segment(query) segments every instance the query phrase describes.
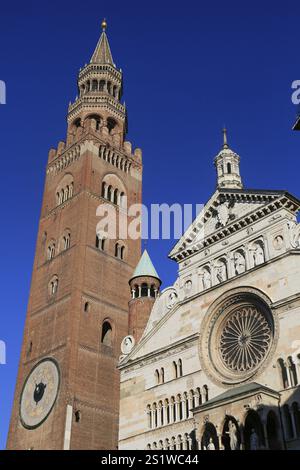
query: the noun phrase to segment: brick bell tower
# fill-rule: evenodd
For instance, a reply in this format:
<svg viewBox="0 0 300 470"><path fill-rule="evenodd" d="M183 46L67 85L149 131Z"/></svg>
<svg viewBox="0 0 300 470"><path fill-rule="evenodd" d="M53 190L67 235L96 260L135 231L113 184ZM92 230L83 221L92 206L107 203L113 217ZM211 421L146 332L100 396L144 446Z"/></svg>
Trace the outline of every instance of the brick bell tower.
<svg viewBox="0 0 300 470"><path fill-rule="evenodd" d="M7 449L116 449L118 436L119 387L119 373L117 369L121 341L128 333L128 304L130 297L128 282L140 258L140 239L120 239L118 232L114 240L95 231L100 218L95 214L101 204L108 204L129 220L124 203L126 197L128 206L141 202L142 166L140 148L132 152L130 143L125 141L127 123L125 106L121 103L122 91L122 73L114 64L106 33L106 22L103 20L101 36L89 64L80 69L78 80L78 97L69 106L67 119L68 123L66 142L59 142L57 149L50 149L37 241L25 330L7 445Z"/></svg>

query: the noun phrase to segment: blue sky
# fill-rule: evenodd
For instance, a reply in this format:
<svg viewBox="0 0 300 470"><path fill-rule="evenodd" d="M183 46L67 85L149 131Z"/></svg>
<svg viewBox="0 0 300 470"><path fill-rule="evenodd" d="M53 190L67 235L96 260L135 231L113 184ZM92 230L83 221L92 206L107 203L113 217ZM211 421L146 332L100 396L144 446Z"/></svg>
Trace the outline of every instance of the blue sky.
<svg viewBox="0 0 300 470"><path fill-rule="evenodd" d="M102 16L108 20L108 35L115 63L124 71L124 94L129 116L129 140L143 149L144 162L143 203L204 203L216 188L213 158L220 148L222 126L227 124L230 146L241 155L241 170L245 186L251 188L286 189L299 197L300 133L290 131L297 111L291 100L291 82L300 78L299 41L300 2L286 2L277 3L265 1L240 2L226 1L203 2L188 0L182 2L155 0L148 2L115 0L111 2L90 0L86 3L66 0L46 2L29 1L1 2L0 56L0 79L7 83L7 105L0 105L1 165L1 266L1 319L0 338L7 344L7 365L0 365L0 449L5 446L23 330L35 245L48 149L65 137L65 119L68 102L76 96L76 79L79 68L88 62L98 39ZM148 242L148 249L165 286L173 282L176 275L176 265L166 257L175 240Z"/></svg>

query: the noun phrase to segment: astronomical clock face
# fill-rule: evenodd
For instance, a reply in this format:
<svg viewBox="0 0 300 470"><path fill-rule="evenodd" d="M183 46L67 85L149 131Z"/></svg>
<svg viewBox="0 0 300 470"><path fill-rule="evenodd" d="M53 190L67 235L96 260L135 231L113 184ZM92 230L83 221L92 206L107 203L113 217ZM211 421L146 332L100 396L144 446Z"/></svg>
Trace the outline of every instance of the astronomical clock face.
<svg viewBox="0 0 300 470"><path fill-rule="evenodd" d="M22 424L27 428L34 428L40 425L49 415L55 403L58 392L60 379L58 366L53 359L47 358L38 363L32 370L26 380L22 391L20 405L20 415Z"/></svg>

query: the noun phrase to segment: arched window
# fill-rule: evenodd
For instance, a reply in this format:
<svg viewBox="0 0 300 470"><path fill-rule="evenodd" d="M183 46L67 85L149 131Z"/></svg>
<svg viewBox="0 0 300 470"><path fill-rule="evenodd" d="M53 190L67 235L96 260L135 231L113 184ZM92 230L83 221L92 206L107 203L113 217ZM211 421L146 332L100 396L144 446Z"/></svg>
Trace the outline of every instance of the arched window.
<svg viewBox="0 0 300 470"><path fill-rule="evenodd" d="M124 259L125 251L125 246L121 246L120 253L120 259L122 260Z"/></svg>
<svg viewBox="0 0 300 470"><path fill-rule="evenodd" d="M173 361L173 370L174 378L178 378L178 370L177 365L175 361Z"/></svg>
<svg viewBox="0 0 300 470"><path fill-rule="evenodd" d="M199 387L197 387L196 390L196 406L200 406L202 404L202 400L201 391Z"/></svg>
<svg viewBox="0 0 300 470"><path fill-rule="evenodd" d="M142 283L141 288L141 296L143 297L147 297L148 295L148 285L146 283Z"/></svg>
<svg viewBox="0 0 300 470"><path fill-rule="evenodd" d="M111 324L107 321L105 321L102 326L101 343L106 346L108 347L112 347L112 329Z"/></svg>
<svg viewBox="0 0 300 470"><path fill-rule="evenodd" d="M73 180L73 176L70 174L66 174L62 179L56 191L56 201L57 205L59 205L71 198L73 195L73 184L74 186Z"/></svg>
<svg viewBox="0 0 300 470"><path fill-rule="evenodd" d="M147 414L148 424L148 428L151 429L152 427L152 416L151 407L148 403L147 408Z"/></svg>
<svg viewBox="0 0 300 470"><path fill-rule="evenodd" d="M158 424L157 415L157 406L155 402L153 405L153 426L156 428Z"/></svg>
<svg viewBox="0 0 300 470"><path fill-rule="evenodd" d="M173 417L173 422L176 422L177 418L177 416L176 401L174 397L171 397L171 402Z"/></svg>
<svg viewBox="0 0 300 470"><path fill-rule="evenodd" d="M169 424L170 422L170 412L169 401L167 398L165 401L166 418L166 424Z"/></svg>
<svg viewBox="0 0 300 470"><path fill-rule="evenodd" d="M67 201L68 200L69 192L69 186L67 186L64 190L63 202Z"/></svg>
<svg viewBox="0 0 300 470"><path fill-rule="evenodd" d="M193 390L190 390L190 396L192 408L195 408L195 395Z"/></svg>
<svg viewBox="0 0 300 470"><path fill-rule="evenodd" d="M113 201L112 200L113 189L111 185L108 186L107 194L107 198L109 201Z"/></svg>
<svg viewBox="0 0 300 470"><path fill-rule="evenodd" d="M183 419L183 404L181 395L180 394L177 396L178 408L178 419L181 420Z"/></svg>
<svg viewBox="0 0 300 470"><path fill-rule="evenodd" d="M74 413L75 417L75 422L78 423L80 422L81 418L81 412L80 410L76 410Z"/></svg>
<svg viewBox="0 0 300 470"><path fill-rule="evenodd" d="M105 247L105 244L106 240L105 236L103 236L99 234L96 235L96 240L95 244L96 248L97 248L102 251L104 251Z"/></svg>
<svg viewBox="0 0 300 470"><path fill-rule="evenodd" d="M231 174L232 170L231 167L231 163L227 163L227 173L230 174Z"/></svg>
<svg viewBox="0 0 300 470"><path fill-rule="evenodd" d="M150 296L154 298L156 297L156 295L155 286L153 285L151 285L150 290Z"/></svg>
<svg viewBox="0 0 300 470"><path fill-rule="evenodd" d="M108 118L107 121L107 125L109 132L110 134L111 132L115 127L117 123L116 122L113 118Z"/></svg>
<svg viewBox="0 0 300 470"><path fill-rule="evenodd" d="M134 287L134 298L138 298L139 296L139 287L140 286L136 285Z"/></svg>
<svg viewBox="0 0 300 470"><path fill-rule="evenodd" d="M47 252L47 256L48 260L50 260L54 258L55 254L55 243L53 242L51 242L48 247Z"/></svg>
<svg viewBox="0 0 300 470"><path fill-rule="evenodd" d="M189 418L189 404L188 395L185 391L184 393L184 397L185 411L186 418Z"/></svg>
<svg viewBox="0 0 300 470"><path fill-rule="evenodd" d="M63 251L68 249L70 248L71 234L69 231L66 231L62 238L62 249Z"/></svg>
<svg viewBox="0 0 300 470"><path fill-rule="evenodd" d="M289 387L289 384L287 370L286 365L282 358L279 358L277 362L279 371L280 372L280 376L282 387L285 389Z"/></svg>
<svg viewBox="0 0 300 470"><path fill-rule="evenodd" d="M58 277L56 276L54 276L49 283L48 287L48 291L50 296L54 296L57 292L58 288Z"/></svg>
<svg viewBox="0 0 300 470"><path fill-rule="evenodd" d="M178 446L180 450L183 450L183 443L182 436L180 435L178 435L177 440Z"/></svg>
<svg viewBox="0 0 300 470"><path fill-rule="evenodd" d="M99 91L102 92L104 91L105 84L105 80L100 80L99 85Z"/></svg>
<svg viewBox="0 0 300 470"><path fill-rule="evenodd" d="M118 193L119 195L118 189L115 189L114 192L113 196L113 200L114 204L116 204L117 206L118 202Z"/></svg>
<svg viewBox="0 0 300 470"><path fill-rule="evenodd" d="M125 208L125 203L126 197L125 199L125 194L126 193L122 192L120 194L120 206L121 208Z"/></svg>
<svg viewBox="0 0 300 470"><path fill-rule="evenodd" d="M116 243L115 248L115 257L119 257L119 245L120 244Z"/></svg>
<svg viewBox="0 0 300 470"><path fill-rule="evenodd" d="M90 310L90 306L89 302L85 302L84 307L84 312L86 312L86 313Z"/></svg>
<svg viewBox="0 0 300 470"><path fill-rule="evenodd" d="M208 401L209 397L208 391L208 387L209 386L205 385L203 387L203 396L205 401Z"/></svg>
<svg viewBox="0 0 300 470"><path fill-rule="evenodd" d="M160 375L158 370L156 370L155 373L155 379L157 386L160 382Z"/></svg>
<svg viewBox="0 0 300 470"><path fill-rule="evenodd" d="M183 375L182 361L180 358L178 361L178 376L180 377L184 376Z"/></svg>
<svg viewBox="0 0 300 470"><path fill-rule="evenodd" d="M161 380L160 380L163 385L164 381L164 368L161 368L160 373Z"/></svg>
<svg viewBox="0 0 300 470"><path fill-rule="evenodd" d="M98 90L98 84L97 80L93 80L92 83L92 91L94 92Z"/></svg>
<svg viewBox="0 0 300 470"><path fill-rule="evenodd" d="M101 196L104 198L108 197L107 196L106 189L107 191L107 186L106 182L102 182Z"/></svg>
<svg viewBox="0 0 300 470"><path fill-rule="evenodd" d="M291 356L289 356L287 360L289 372L290 380L290 384L292 387L297 385L298 383L296 366Z"/></svg>
<svg viewBox="0 0 300 470"><path fill-rule="evenodd" d="M159 416L160 420L160 425L164 426L164 410L162 401L160 401L158 405Z"/></svg>

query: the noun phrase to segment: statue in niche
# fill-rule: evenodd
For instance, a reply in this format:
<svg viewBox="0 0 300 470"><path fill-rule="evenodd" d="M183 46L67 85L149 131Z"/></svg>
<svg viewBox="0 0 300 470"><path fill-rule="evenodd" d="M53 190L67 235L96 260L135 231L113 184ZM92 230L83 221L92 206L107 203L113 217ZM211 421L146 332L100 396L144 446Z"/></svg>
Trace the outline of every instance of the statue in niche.
<svg viewBox="0 0 300 470"><path fill-rule="evenodd" d="M238 448L238 444L237 429L235 423L231 420L229 420L228 425L228 431L225 433L229 435L230 443L230 449L233 450L237 450Z"/></svg>
<svg viewBox="0 0 300 470"><path fill-rule="evenodd" d="M176 292L174 291L172 291L169 295L168 299L167 308L171 309L175 304L176 304L177 300L178 297Z"/></svg>
<svg viewBox="0 0 300 470"><path fill-rule="evenodd" d="M220 264L216 266L216 276L219 283L224 282L227 278L227 271L226 266L224 262L220 262Z"/></svg>
<svg viewBox="0 0 300 470"><path fill-rule="evenodd" d="M210 271L208 269L204 269L203 272L203 278L202 280L203 284L203 288L204 290L210 288L212 286L211 275Z"/></svg>
<svg viewBox="0 0 300 470"><path fill-rule="evenodd" d="M237 275L240 274L244 273L246 270L246 262L245 258L241 252L236 252L234 255L234 262L235 272Z"/></svg>
<svg viewBox="0 0 300 470"><path fill-rule="evenodd" d="M273 245L276 250L281 250L283 246L284 242L284 240L282 236L281 235L277 235L277 237L276 235L273 241Z"/></svg>
<svg viewBox="0 0 300 470"><path fill-rule="evenodd" d="M188 293L191 291L192 286L192 282L191 280L187 280L185 283L184 289L185 287L185 292Z"/></svg>
<svg viewBox="0 0 300 470"><path fill-rule="evenodd" d="M258 243L257 242L254 246L253 254L254 266L257 266L265 262L264 254L264 251L262 246Z"/></svg>
<svg viewBox="0 0 300 470"><path fill-rule="evenodd" d="M207 450L216 450L215 446L213 442L213 438L211 436L209 439L209 442L207 446Z"/></svg>
<svg viewBox="0 0 300 470"><path fill-rule="evenodd" d="M294 225L292 227L290 223L289 227L291 232L291 244L293 248L300 248L300 224Z"/></svg>
<svg viewBox="0 0 300 470"><path fill-rule="evenodd" d="M258 450L259 446L259 441L258 436L254 428L252 428L250 436L250 450Z"/></svg>

